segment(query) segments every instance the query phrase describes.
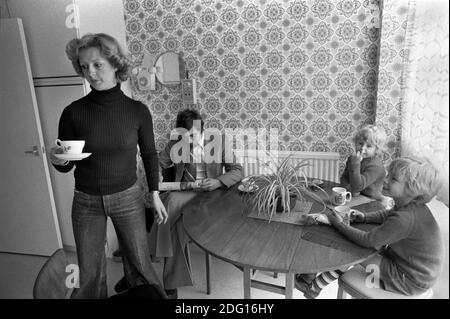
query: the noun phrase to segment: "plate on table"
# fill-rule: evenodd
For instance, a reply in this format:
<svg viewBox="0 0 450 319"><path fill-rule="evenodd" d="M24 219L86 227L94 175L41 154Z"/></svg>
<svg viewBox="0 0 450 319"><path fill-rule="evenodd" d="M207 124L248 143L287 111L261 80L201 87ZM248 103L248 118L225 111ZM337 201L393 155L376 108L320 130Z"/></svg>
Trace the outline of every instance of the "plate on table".
<svg viewBox="0 0 450 319"><path fill-rule="evenodd" d="M242 192L248 193L255 192L258 188L258 186L256 185L241 184L238 186L238 190Z"/></svg>
<svg viewBox="0 0 450 319"><path fill-rule="evenodd" d="M82 153L78 154L54 154L58 159L72 161L76 161L84 159L90 156L93 153Z"/></svg>
<svg viewBox="0 0 450 319"><path fill-rule="evenodd" d="M242 184L247 184L250 178L250 176L246 176L248 177L243 178L241 181Z"/></svg>
<svg viewBox="0 0 450 319"><path fill-rule="evenodd" d="M308 188L313 191L315 192L319 190L320 184L321 186L324 182L322 180L318 179L314 179L309 181L309 186Z"/></svg>
<svg viewBox="0 0 450 319"><path fill-rule="evenodd" d="M318 213L314 213L312 214L308 214L308 217L313 218L316 222L329 225L331 224L328 219L327 215Z"/></svg>
<svg viewBox="0 0 450 319"><path fill-rule="evenodd" d="M241 184L237 187L239 191L248 193L255 192L258 188L258 187L253 181L250 185L249 181L251 177L252 176L248 176L241 180Z"/></svg>

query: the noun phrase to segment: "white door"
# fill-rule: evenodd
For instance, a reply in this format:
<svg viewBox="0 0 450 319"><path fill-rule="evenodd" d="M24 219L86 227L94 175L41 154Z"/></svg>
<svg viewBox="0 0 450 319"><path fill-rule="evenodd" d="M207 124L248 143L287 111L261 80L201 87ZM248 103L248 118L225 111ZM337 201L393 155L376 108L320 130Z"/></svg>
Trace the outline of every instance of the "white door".
<svg viewBox="0 0 450 319"><path fill-rule="evenodd" d="M0 160L0 251L7 252L50 256L57 249L62 247L61 237L58 223L46 156L44 148L40 122L33 85L29 60L22 23L21 19L0 19L0 68L1 72L0 83L0 145L2 152Z"/></svg>
<svg viewBox="0 0 450 319"><path fill-rule="evenodd" d="M59 86L43 85L35 86L35 90L40 116L45 147L47 151L54 145L54 142L58 135L58 125L63 109L72 102L79 99L84 96L84 88L82 84L80 85L64 85ZM75 247L75 243L72 229L71 214L74 186L74 169L67 173L58 172L51 164L49 168L58 219L60 227L63 244L66 246Z"/></svg>

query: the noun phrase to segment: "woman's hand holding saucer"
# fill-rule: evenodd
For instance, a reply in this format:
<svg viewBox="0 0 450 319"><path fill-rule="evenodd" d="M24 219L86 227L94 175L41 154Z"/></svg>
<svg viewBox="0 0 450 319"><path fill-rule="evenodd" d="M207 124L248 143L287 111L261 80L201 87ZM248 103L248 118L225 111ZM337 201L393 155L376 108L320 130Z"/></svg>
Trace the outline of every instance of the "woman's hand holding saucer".
<svg viewBox="0 0 450 319"><path fill-rule="evenodd" d="M69 161L57 158L54 154L63 154L64 152L62 148L58 146L55 146L50 149L50 160L52 164L57 165L67 165Z"/></svg>

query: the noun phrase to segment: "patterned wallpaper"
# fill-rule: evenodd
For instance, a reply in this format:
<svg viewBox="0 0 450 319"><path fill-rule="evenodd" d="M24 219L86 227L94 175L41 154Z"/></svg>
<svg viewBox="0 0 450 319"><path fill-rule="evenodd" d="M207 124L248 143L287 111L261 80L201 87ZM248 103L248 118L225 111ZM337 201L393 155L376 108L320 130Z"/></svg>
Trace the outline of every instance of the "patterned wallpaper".
<svg viewBox="0 0 450 319"><path fill-rule="evenodd" d="M401 124L402 86L403 71L407 60L406 35L408 16L410 13L410 0L384 0L382 10L381 31L378 86L377 93L376 124L384 127L387 133L389 141L388 144L389 150L384 162L392 160L400 155Z"/></svg>
<svg viewBox="0 0 450 319"><path fill-rule="evenodd" d="M145 52L155 57L168 50L181 53L191 76L196 77L198 88L198 102L195 107L206 117L207 126L222 129L240 127L264 128L275 127L279 129L280 150L335 151L340 153L342 161L353 151L352 136L357 128L366 123L374 123L378 65L379 30L369 23L373 17L370 9L379 4L376 0L255 0L124 0L128 49L137 66L142 62ZM156 91L140 91L135 84L134 97L147 104L153 115L157 146L160 150L165 146L177 112L185 107L182 102L179 87L164 87L157 83ZM395 80L387 77L386 88L390 88Z"/></svg>

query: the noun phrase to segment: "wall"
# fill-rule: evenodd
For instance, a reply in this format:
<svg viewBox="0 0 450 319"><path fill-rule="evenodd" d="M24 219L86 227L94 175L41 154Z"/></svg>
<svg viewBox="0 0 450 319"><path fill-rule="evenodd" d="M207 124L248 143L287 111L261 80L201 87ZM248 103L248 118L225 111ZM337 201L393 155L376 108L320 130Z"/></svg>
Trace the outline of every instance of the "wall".
<svg viewBox="0 0 450 319"><path fill-rule="evenodd" d="M79 35L82 36L87 33L106 33L116 38L121 45L126 49L126 40L123 4L121 0L94 0L74 0L79 9ZM118 241L110 218L108 218L107 227L107 244L106 253L107 257L112 257L112 252L118 248ZM131 89L128 81L120 85L125 94L131 97L132 95ZM86 81L86 86L90 89Z"/></svg>
<svg viewBox="0 0 450 319"><path fill-rule="evenodd" d="M402 90L401 85L403 72L407 58L407 53L405 40L409 8L409 0L385 0L383 3L381 26L382 24L380 53L379 64L379 74L377 94L377 99L376 120L377 124L384 127L387 133L389 140L389 152L386 159L390 160L400 156L401 123L400 122L401 116Z"/></svg>
<svg viewBox="0 0 450 319"><path fill-rule="evenodd" d="M221 129L225 127L278 127L280 134L280 149L312 151L339 151L342 161L353 151L352 136L357 128L366 123L373 123L375 119L376 81L378 58L378 30L369 23L374 16L370 9L377 8L377 2L354 0L333 1L325 0L311 1L245 1L241 0L211 1L188 0L178 1L124 0L128 49L138 66L146 52L155 57L168 50L182 53L191 75L197 79L199 98L196 106L206 118L209 126ZM158 86L156 91L140 91L134 86L134 96L148 105L153 115L158 149L163 148L167 141L167 136L177 112L184 107L177 89Z"/></svg>
<svg viewBox="0 0 450 319"><path fill-rule="evenodd" d="M79 35L81 36L87 33L106 33L116 38L123 47L126 48L126 40L123 4L121 0L94 0L96 1L88 0L74 0L79 10ZM128 81L123 83L121 87L126 95L131 96L132 94ZM100 15L102 19L98 19Z"/></svg>
<svg viewBox="0 0 450 319"><path fill-rule="evenodd" d="M8 12L8 8L6 0L0 0L0 18L8 18L10 17L10 13Z"/></svg>

